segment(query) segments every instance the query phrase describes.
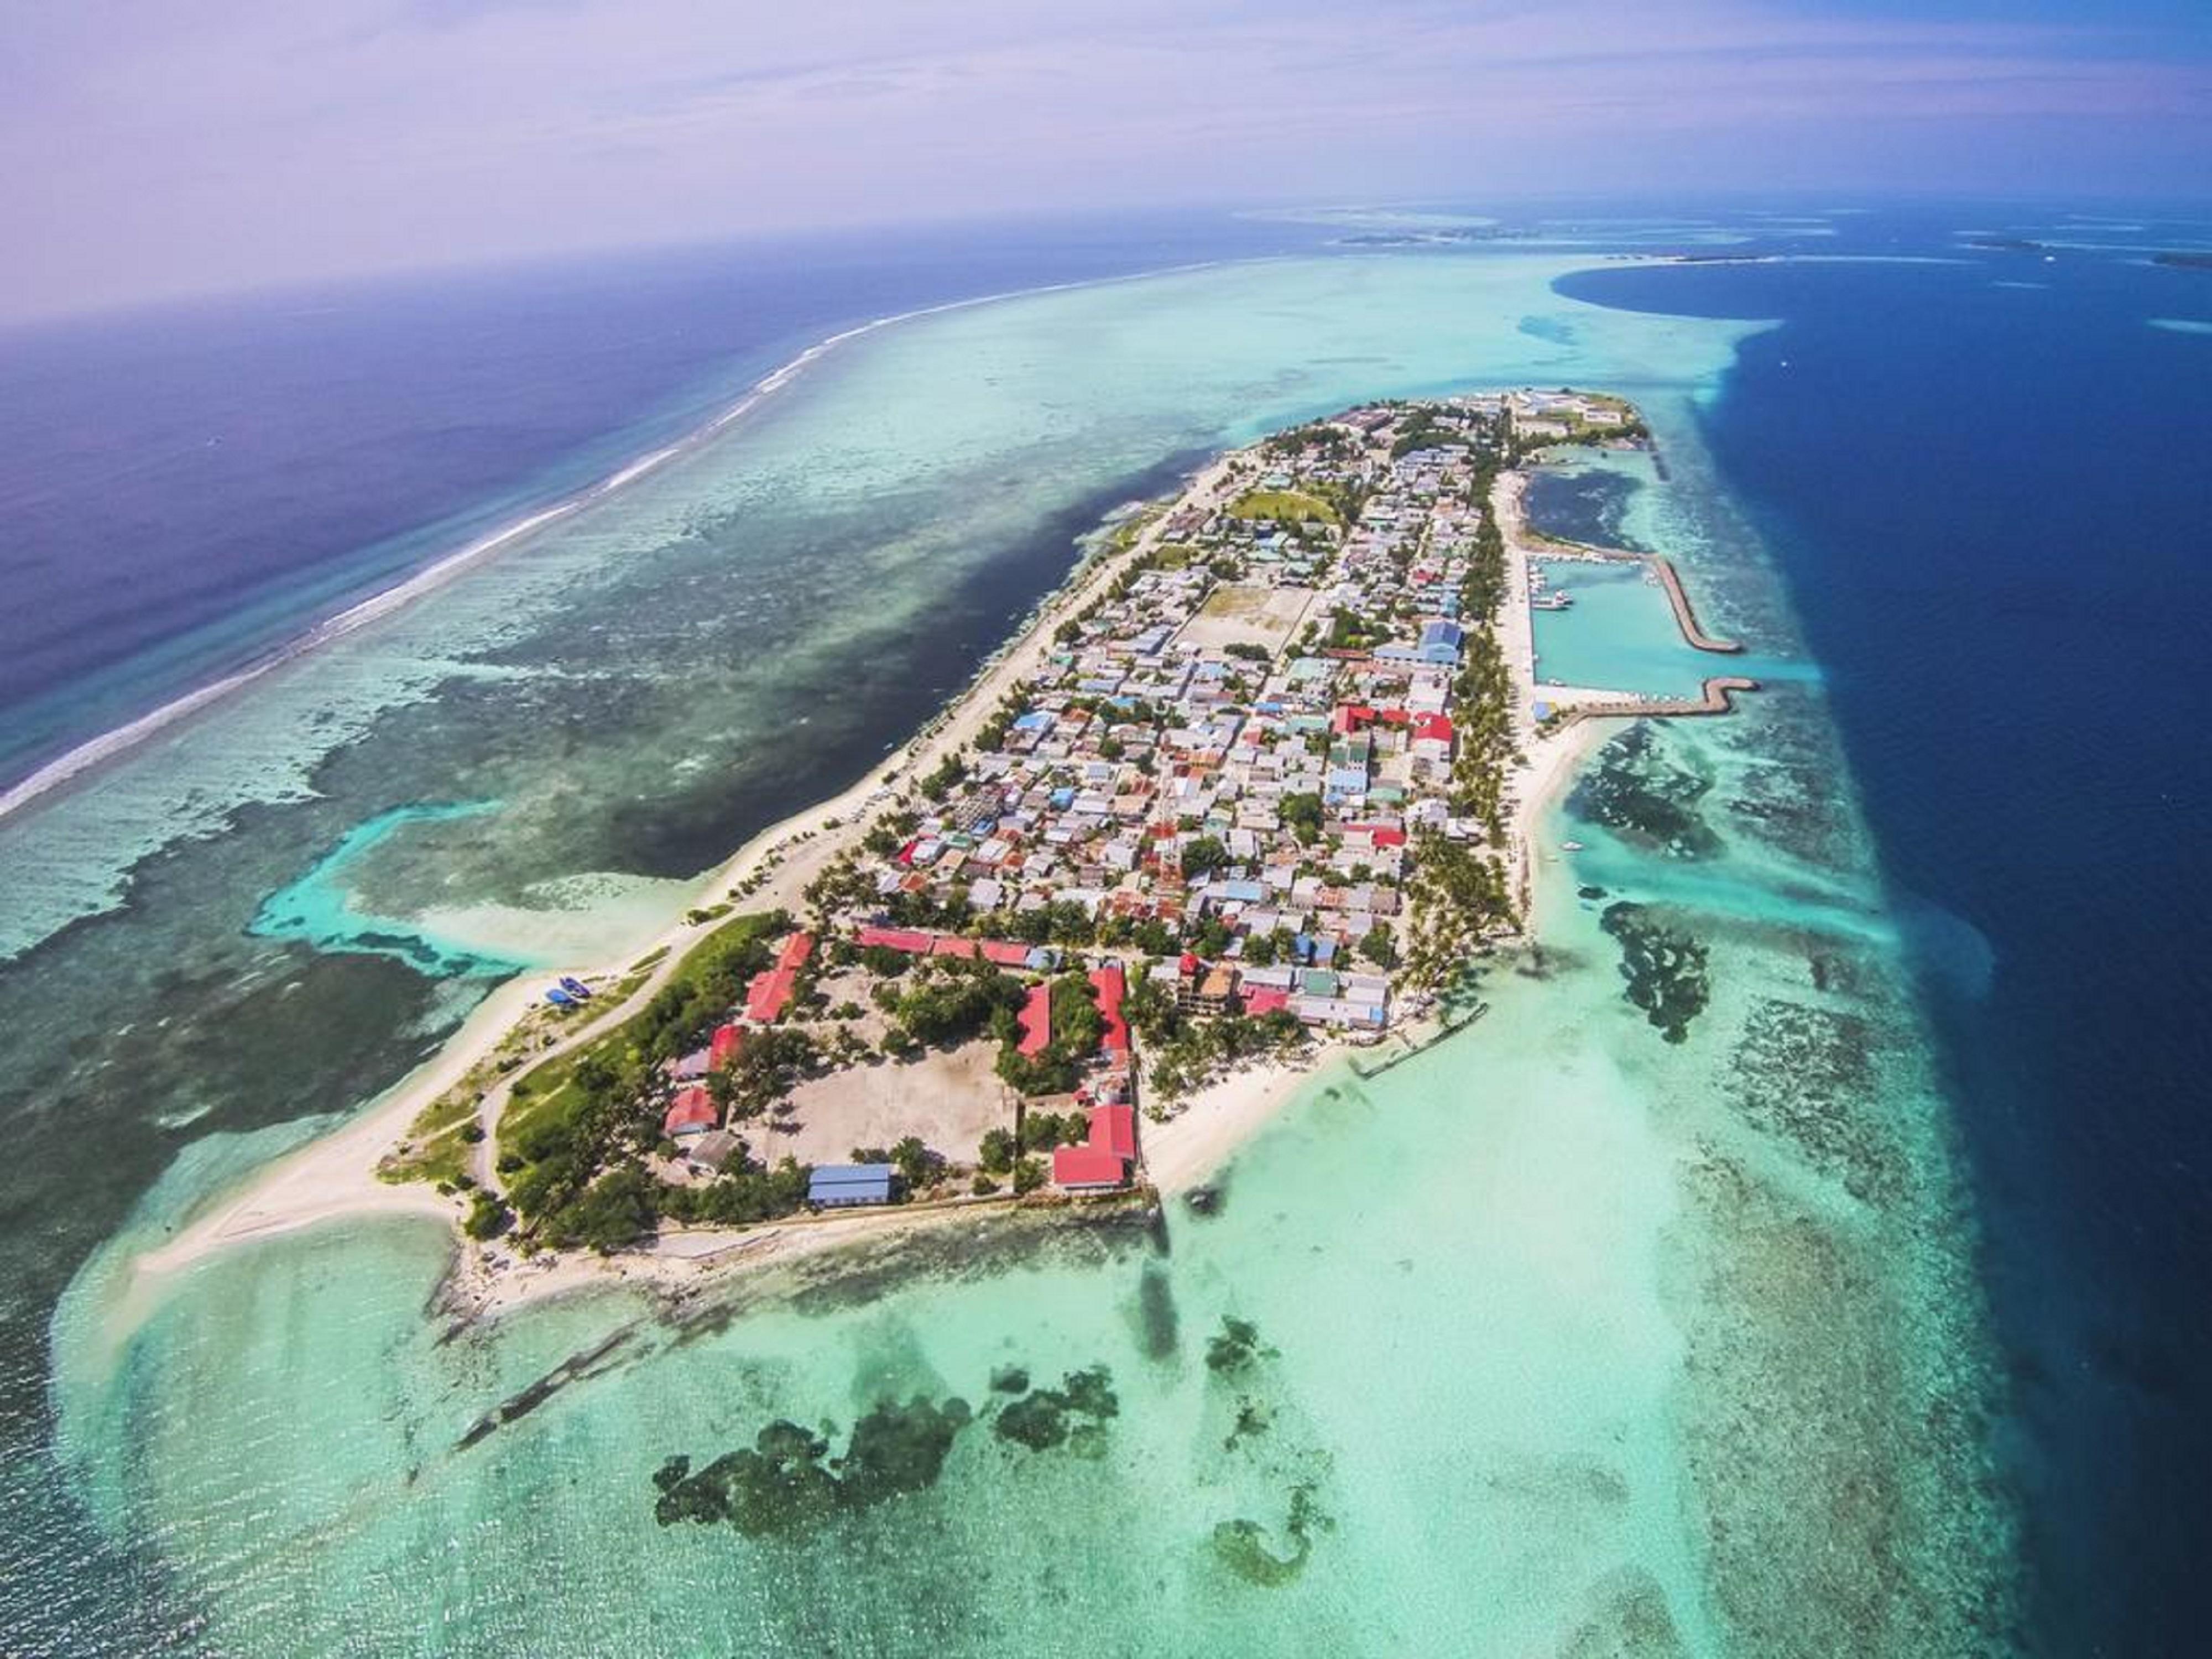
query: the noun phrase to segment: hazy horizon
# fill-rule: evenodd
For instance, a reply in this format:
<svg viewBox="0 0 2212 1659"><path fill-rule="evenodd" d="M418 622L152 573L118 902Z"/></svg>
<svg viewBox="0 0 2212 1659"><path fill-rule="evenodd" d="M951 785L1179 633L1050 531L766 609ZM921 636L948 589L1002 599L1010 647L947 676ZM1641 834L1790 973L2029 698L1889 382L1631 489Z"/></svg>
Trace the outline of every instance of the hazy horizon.
<svg viewBox="0 0 2212 1659"><path fill-rule="evenodd" d="M836 0L798 15L738 16L699 0L576 0L536 9L495 0L336 0L307 13L264 0L218 0L191 15L89 3L6 17L0 195L20 252L0 278L0 319L14 320L418 269L494 264L874 226L1102 210L1765 192L2139 199L2199 197L2212 139L2212 20L2172 0L2129 0L2083 21L2063 5L1698 0L1660 15L1611 2L1567 14L1518 5L1398 0L1349 15L1320 3L1133 0L1107 15L996 1L926 17L873 0Z"/></svg>

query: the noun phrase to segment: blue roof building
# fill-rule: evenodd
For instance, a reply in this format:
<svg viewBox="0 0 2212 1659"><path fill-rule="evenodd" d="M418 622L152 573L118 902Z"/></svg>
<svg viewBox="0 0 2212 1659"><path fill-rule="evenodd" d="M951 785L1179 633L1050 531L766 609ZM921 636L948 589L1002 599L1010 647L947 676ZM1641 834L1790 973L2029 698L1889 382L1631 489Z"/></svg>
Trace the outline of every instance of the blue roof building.
<svg viewBox="0 0 2212 1659"><path fill-rule="evenodd" d="M1463 629L1456 623L1439 620L1429 623L1423 627L1418 654L1420 659L1429 664L1455 665L1459 659L1463 641Z"/></svg>
<svg viewBox="0 0 2212 1659"><path fill-rule="evenodd" d="M890 1203L892 1194L893 1167L888 1164L840 1164L816 1166L810 1174L809 1203L823 1207L846 1207Z"/></svg>

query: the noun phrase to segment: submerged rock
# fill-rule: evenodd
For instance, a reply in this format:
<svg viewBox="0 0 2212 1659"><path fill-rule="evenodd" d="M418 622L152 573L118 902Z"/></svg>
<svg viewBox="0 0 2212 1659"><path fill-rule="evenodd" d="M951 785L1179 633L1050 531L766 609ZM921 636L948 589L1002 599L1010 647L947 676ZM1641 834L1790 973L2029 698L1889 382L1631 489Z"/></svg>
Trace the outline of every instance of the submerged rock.
<svg viewBox="0 0 2212 1659"><path fill-rule="evenodd" d="M1178 1348L1179 1319L1168 1274L1156 1263L1147 1265L1140 1279L1139 1289L1139 1316L1142 1346L1147 1358L1158 1361L1173 1358Z"/></svg>
<svg viewBox="0 0 2212 1659"><path fill-rule="evenodd" d="M1626 981L1624 995L1671 1044L1686 1042L1691 1020L1704 1010L1710 999L1709 948L1692 936L1654 921L1647 907L1624 899L1608 907L1601 915L1603 929L1620 942L1622 952L1621 972Z"/></svg>
<svg viewBox="0 0 2212 1659"><path fill-rule="evenodd" d="M1293 1490L1284 1533L1291 1546L1288 1554L1276 1553L1267 1529L1255 1521L1240 1517L1221 1522L1213 1529L1211 1546L1217 1559L1233 1573L1248 1583L1264 1587L1279 1587L1299 1577L1311 1555L1313 1533L1331 1524L1315 1504L1310 1486L1301 1485Z"/></svg>
<svg viewBox="0 0 2212 1659"><path fill-rule="evenodd" d="M686 1455L671 1457L653 1477L661 1494L653 1511L659 1524L728 1522L749 1538L800 1534L817 1528L838 1514L868 1510L902 1492L922 1490L936 1483L956 1437L973 1419L970 1407L956 1395L939 1404L918 1395L903 1406L881 1401L855 1425L844 1455L831 1461L828 1439L786 1419L774 1421L760 1430L752 1448L724 1454L695 1473Z"/></svg>
<svg viewBox="0 0 2212 1659"><path fill-rule="evenodd" d="M1753 1005L1730 1063L1728 1093L1731 1103L1747 1121L1789 1142L1808 1166L1840 1182L1855 1198L1880 1206L1893 1202L1908 1179L1905 1157L1885 1107L1877 1063L1887 1041L1874 1023L1862 1014L1763 997Z"/></svg>
<svg viewBox="0 0 2212 1659"><path fill-rule="evenodd" d="M1668 757L1650 722L1639 722L1601 750L1598 764L1588 769L1571 797L1571 810L1578 817L1603 826L1632 844L1686 860L1711 858L1723 850L1722 840L1698 809L1713 784L1711 777Z"/></svg>
<svg viewBox="0 0 2212 1659"><path fill-rule="evenodd" d="M1257 1324L1224 1315L1220 1333L1209 1340L1206 1362L1209 1369L1221 1376L1235 1376L1247 1370L1258 1358L1277 1357L1275 1349L1261 1346Z"/></svg>
<svg viewBox="0 0 2212 1659"><path fill-rule="evenodd" d="M1107 1367L1095 1366L1068 1373L1059 1389L1037 1389L1002 1407L993 1422L997 1436L1037 1452L1065 1445L1085 1456L1103 1455L1103 1423L1118 1415L1119 1405Z"/></svg>

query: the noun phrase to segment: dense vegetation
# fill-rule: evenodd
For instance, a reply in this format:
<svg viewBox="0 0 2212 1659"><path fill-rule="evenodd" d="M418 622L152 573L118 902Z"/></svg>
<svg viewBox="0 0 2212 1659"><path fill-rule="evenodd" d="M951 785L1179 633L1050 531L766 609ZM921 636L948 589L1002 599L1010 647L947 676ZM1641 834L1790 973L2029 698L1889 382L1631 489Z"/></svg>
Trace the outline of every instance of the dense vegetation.
<svg viewBox="0 0 2212 1659"><path fill-rule="evenodd" d="M741 1152L716 1179L699 1187L676 1188L653 1177L641 1160L659 1144L660 1120L669 1093L662 1063L698 1048L743 995L749 978L771 965L774 939L789 928L789 918L777 912L738 916L696 946L642 1011L600 1037L517 1079L501 1127L500 1169L509 1205L527 1244L615 1250L650 1232L659 1218L738 1224L789 1213L805 1200L806 1171L787 1159L772 1171ZM708 1084L739 1118L757 1116L823 1060L811 1040L798 1031L756 1032L730 1068ZM493 1212L480 1207L471 1227L495 1225Z"/></svg>
<svg viewBox="0 0 2212 1659"><path fill-rule="evenodd" d="M1504 787L1514 756L1510 676L1494 619L1505 598L1508 577L1507 549L1491 501L1501 464L1495 447L1477 447L1468 500L1481 512L1459 596L1465 628L1461 670L1455 682L1452 708L1457 744L1449 788L1454 812L1479 822L1493 848L1506 840ZM1413 839L1413 868L1408 884L1416 923L1402 955L1410 976L1417 982L1438 982L1492 928L1511 922L1515 909L1503 862L1429 830Z"/></svg>

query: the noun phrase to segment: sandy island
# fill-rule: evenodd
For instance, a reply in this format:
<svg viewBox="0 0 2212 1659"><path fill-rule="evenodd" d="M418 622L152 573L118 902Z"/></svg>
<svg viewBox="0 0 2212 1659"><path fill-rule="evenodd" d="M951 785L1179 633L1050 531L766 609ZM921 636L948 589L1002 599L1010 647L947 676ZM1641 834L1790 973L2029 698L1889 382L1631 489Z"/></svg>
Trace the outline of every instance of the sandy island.
<svg viewBox="0 0 2212 1659"><path fill-rule="evenodd" d="M489 1055L539 1005L540 974L505 985L476 1009L437 1056L374 1100L347 1124L280 1158L203 1207L172 1239L137 1258L129 1302L138 1305L156 1279L186 1270L228 1248L349 1217L416 1215L457 1224L463 1205L423 1182L380 1180L375 1166L423 1112ZM970 742L1006 693L1044 660L1060 619L1085 607L1161 538L1163 518L1156 517L1123 550L1091 562L1036 610L1025 630L988 660L967 689L910 742L839 794L764 829L696 884L690 905L709 907L750 880L746 908L797 908L803 890L890 797L894 784ZM961 1200L789 1218L742 1230L668 1229L649 1246L604 1259L579 1249L523 1259L511 1248L460 1240L443 1301L455 1313L479 1316L586 1286L624 1285L677 1293L713 1272L794 1260L895 1229L983 1224L1011 1200ZM1618 691L1537 684L1528 562L1557 550L1528 531L1523 472L1501 474L1492 501L1507 544L1508 594L1496 622L1513 678L1513 714L1522 758L1510 775L1509 878L1527 916L1540 857L1534 839L1542 817L1605 731L1595 718L1538 727L1531 712L1539 697L1558 708L1603 703L1605 714L1625 714ZM1354 1051L1344 1042L1321 1042L1297 1064L1263 1063L1195 1091L1173 1118L1142 1127L1142 1173L1152 1191L1169 1195L1200 1185L1327 1066ZM677 922L629 960L666 952L628 1000L532 1055L538 1061L592 1038L647 1001L689 950L723 920ZM1179 503L1218 505L1231 493L1232 451L1197 472ZM1432 1042L1439 1028L1414 1022L1366 1053L1380 1059ZM504 1083L486 1097L481 1120L494 1126L506 1091ZM587 977L619 977L626 963L590 969ZM480 1168L488 1171L494 1139L475 1148Z"/></svg>

